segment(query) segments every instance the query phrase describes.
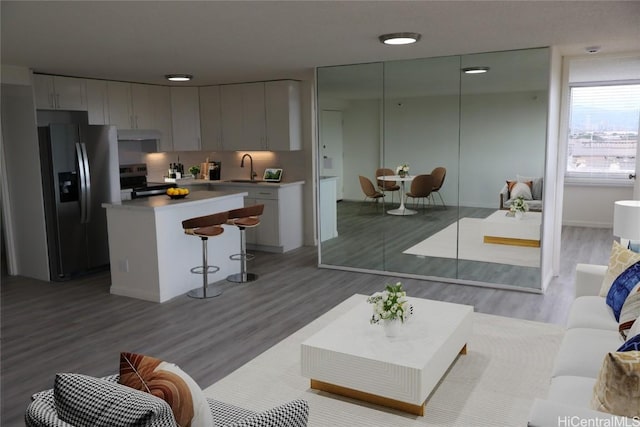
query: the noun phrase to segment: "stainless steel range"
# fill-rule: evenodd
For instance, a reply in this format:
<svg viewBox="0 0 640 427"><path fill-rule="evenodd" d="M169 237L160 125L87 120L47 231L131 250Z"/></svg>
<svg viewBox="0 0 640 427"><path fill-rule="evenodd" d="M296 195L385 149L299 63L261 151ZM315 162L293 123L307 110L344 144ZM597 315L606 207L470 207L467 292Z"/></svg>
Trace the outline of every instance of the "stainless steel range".
<svg viewBox="0 0 640 427"><path fill-rule="evenodd" d="M176 187L176 183L151 183L147 182L147 168L146 164L128 164L124 165L120 165L120 182L121 190L131 189L131 199L160 195L164 195L169 187L170 188Z"/></svg>

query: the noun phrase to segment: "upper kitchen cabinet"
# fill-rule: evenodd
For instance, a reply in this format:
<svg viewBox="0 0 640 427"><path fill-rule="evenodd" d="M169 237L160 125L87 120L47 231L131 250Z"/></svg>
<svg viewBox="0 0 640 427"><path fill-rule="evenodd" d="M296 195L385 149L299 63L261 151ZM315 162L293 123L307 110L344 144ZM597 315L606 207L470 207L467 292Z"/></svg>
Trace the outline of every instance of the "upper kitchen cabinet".
<svg viewBox="0 0 640 427"><path fill-rule="evenodd" d="M247 150L267 150L266 136L265 89L264 82L250 83L225 85L221 86L222 143L224 150L228 151Z"/></svg>
<svg viewBox="0 0 640 427"><path fill-rule="evenodd" d="M86 87L84 79L67 77L35 74L33 74L36 109L51 110L87 111Z"/></svg>
<svg viewBox="0 0 640 427"><path fill-rule="evenodd" d="M202 150L211 151L218 151L223 149L222 138L221 113L221 101L220 86L199 87L200 116L201 134L201 146Z"/></svg>
<svg viewBox="0 0 640 427"><path fill-rule="evenodd" d="M151 128L159 130L162 134L158 148L159 151L173 151L173 132L172 121L171 98L170 88L166 86L150 86L150 97L153 108L153 123Z"/></svg>
<svg viewBox="0 0 640 427"><path fill-rule="evenodd" d="M108 81L107 86L109 113L109 123L116 126L119 129L133 129L131 98L131 85L128 83L112 81Z"/></svg>
<svg viewBox="0 0 640 427"><path fill-rule="evenodd" d="M300 99L299 82L288 80L226 85L221 86L222 146L224 150L257 150L288 151L301 149Z"/></svg>
<svg viewBox="0 0 640 427"><path fill-rule="evenodd" d="M198 89L197 87L170 87L173 134L173 151L197 151L201 149L200 138L200 111Z"/></svg>
<svg viewBox="0 0 640 427"><path fill-rule="evenodd" d="M94 125L104 125L109 124L109 109L107 89L107 82L103 80L86 79L85 81L87 97L87 101L88 123Z"/></svg>
<svg viewBox="0 0 640 427"><path fill-rule="evenodd" d="M154 118L152 98L152 94L153 86L144 84L131 84L132 121L133 129L154 129Z"/></svg>
<svg viewBox="0 0 640 427"><path fill-rule="evenodd" d="M265 83L265 88L267 144L267 149L273 151L292 151L301 149L301 114L299 81L284 80L282 81L273 81Z"/></svg>
<svg viewBox="0 0 640 427"><path fill-rule="evenodd" d="M155 123L155 115L154 94L155 86L144 84L134 84L122 82L108 81L107 87L110 124L114 125L119 129L154 129L157 127Z"/></svg>

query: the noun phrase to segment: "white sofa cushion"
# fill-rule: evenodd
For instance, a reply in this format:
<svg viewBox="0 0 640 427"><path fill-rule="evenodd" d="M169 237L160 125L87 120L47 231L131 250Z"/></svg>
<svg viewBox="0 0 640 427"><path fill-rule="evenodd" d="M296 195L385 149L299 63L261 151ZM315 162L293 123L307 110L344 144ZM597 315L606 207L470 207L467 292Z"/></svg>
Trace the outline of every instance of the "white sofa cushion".
<svg viewBox="0 0 640 427"><path fill-rule="evenodd" d="M615 319L612 309L606 303L605 298L598 296L582 296L575 299L571 306L567 324L567 329L582 328L590 328L614 331L618 331L618 323Z"/></svg>
<svg viewBox="0 0 640 427"><path fill-rule="evenodd" d="M593 378L578 376L562 376L551 379L551 382L547 399L559 403L587 408L589 408L591 400L593 396L593 388L597 380Z"/></svg>
<svg viewBox="0 0 640 427"><path fill-rule="evenodd" d="M559 427L559 425L572 426L594 425L605 426L633 426L634 420L624 417L615 416L583 407L562 404L551 400L536 399L531 409L528 425L530 427Z"/></svg>
<svg viewBox="0 0 640 427"><path fill-rule="evenodd" d="M564 375L597 378L605 355L609 352L617 350L623 342L617 330L607 330L580 328L575 328L567 331L563 339L558 353L555 360L552 374L552 378Z"/></svg>

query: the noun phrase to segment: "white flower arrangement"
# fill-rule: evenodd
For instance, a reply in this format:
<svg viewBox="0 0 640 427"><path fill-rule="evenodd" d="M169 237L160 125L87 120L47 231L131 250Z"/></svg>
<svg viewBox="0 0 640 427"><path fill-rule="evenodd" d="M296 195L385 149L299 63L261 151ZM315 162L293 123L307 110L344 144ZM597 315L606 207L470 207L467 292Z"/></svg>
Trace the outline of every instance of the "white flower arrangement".
<svg viewBox="0 0 640 427"><path fill-rule="evenodd" d="M404 165L399 165L396 169L396 173L397 175L408 174L409 169L410 169L408 165L406 164L402 164Z"/></svg>
<svg viewBox="0 0 640 427"><path fill-rule="evenodd" d="M522 196L520 196L515 199L512 202L510 206L510 211L515 213L516 212L526 212L530 209L528 205Z"/></svg>
<svg viewBox="0 0 640 427"><path fill-rule="evenodd" d="M413 314L413 307L408 301L406 297L406 292L402 290L402 284L398 281L395 285L386 285L386 289L381 292L377 292L367 298L367 302L373 304L373 314L370 320L370 324L376 324L383 320L391 320L398 319L404 322Z"/></svg>

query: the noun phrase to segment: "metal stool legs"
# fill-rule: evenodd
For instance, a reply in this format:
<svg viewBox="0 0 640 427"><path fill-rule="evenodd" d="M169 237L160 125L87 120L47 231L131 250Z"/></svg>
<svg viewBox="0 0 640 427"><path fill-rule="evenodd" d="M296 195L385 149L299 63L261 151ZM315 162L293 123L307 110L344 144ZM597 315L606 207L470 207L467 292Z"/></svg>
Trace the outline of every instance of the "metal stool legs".
<svg viewBox="0 0 640 427"><path fill-rule="evenodd" d="M227 279L228 281L238 283L242 283L254 281L258 279L258 275L253 273L248 273L246 264L247 260L252 260L255 256L246 252L246 242L245 227L239 227L240 235L240 243L241 253L232 255L229 258L232 260L239 260L241 269L239 273L228 276Z"/></svg>
<svg viewBox="0 0 640 427"><path fill-rule="evenodd" d="M203 274L202 284L203 282L202 288L198 288L190 291L186 294L190 297L202 299L216 297L222 294L222 289L218 286L208 284L208 274L218 272L220 267L214 266L208 266L208 257L207 246L208 238L201 236L202 246L202 265L191 268L191 272L195 274Z"/></svg>

